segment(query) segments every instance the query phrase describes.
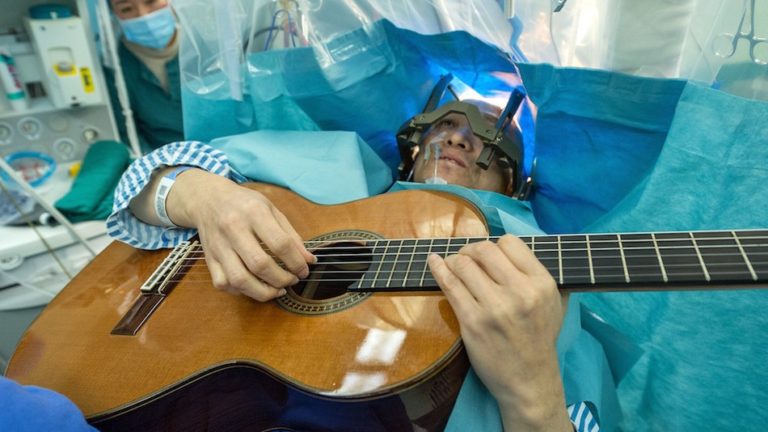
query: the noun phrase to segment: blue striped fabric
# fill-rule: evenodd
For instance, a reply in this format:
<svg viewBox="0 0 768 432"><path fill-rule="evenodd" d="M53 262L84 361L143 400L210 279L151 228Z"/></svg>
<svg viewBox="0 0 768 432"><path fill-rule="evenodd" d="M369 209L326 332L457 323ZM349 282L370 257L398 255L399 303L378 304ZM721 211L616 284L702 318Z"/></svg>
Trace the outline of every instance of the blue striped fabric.
<svg viewBox="0 0 768 432"><path fill-rule="evenodd" d="M115 239L140 249L156 249L172 247L191 238L197 230L172 227L161 227L147 224L136 218L128 208L129 204L149 182L153 172L166 166L183 165L195 166L218 175L227 177L239 183L247 180L231 168L224 153L200 142L192 141L184 141L170 144L160 148L133 162L123 175L115 191L113 211L106 221L108 234Z"/></svg>
<svg viewBox="0 0 768 432"><path fill-rule="evenodd" d="M579 402L572 405L568 406L567 410L571 421L574 427L577 432L596 432L600 430L599 426L596 419L592 414L591 410L586 402Z"/></svg>

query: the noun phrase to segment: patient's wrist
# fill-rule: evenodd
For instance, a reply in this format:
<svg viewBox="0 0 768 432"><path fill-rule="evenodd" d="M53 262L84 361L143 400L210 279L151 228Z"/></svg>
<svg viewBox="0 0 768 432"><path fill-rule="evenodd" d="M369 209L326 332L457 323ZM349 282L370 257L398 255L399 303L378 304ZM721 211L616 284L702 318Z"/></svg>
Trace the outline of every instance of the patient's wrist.
<svg viewBox="0 0 768 432"><path fill-rule="evenodd" d="M509 378L516 378L499 388L494 395L499 405L505 425L510 424L515 426L514 430L560 430L560 424L570 425L566 409L564 391L555 352L553 352L540 362L538 367L528 368L524 378L518 375Z"/></svg>
<svg viewBox="0 0 768 432"><path fill-rule="evenodd" d="M500 404L500 409L504 426L504 430L527 431L568 431L573 429L563 397L553 397L539 400L536 405L508 407Z"/></svg>
<svg viewBox="0 0 768 432"><path fill-rule="evenodd" d="M165 170L161 173L155 191L153 202L155 213L162 225L169 227L179 227L168 216L166 207L167 207L166 203L168 195L175 184L176 178L184 172L196 168L188 165L180 165Z"/></svg>
<svg viewBox="0 0 768 432"><path fill-rule="evenodd" d="M177 176L176 181L168 194L166 202L166 209L169 219L178 226L189 228L198 228L201 218L205 218L204 212L206 207L212 205L213 201L226 195L226 187L235 184L229 179L198 168L185 171Z"/></svg>
<svg viewBox="0 0 768 432"><path fill-rule="evenodd" d="M202 206L206 205L211 196L215 196L215 189L218 180L229 181L221 177L198 168L193 168L178 174L172 187L168 193L165 210L169 219L177 226L189 228L196 228Z"/></svg>

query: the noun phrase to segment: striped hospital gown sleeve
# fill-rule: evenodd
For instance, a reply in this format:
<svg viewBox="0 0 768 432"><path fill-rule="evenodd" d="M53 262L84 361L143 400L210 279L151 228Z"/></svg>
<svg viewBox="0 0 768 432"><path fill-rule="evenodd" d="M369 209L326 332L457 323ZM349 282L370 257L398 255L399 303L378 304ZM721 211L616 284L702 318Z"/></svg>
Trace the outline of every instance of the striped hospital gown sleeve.
<svg viewBox="0 0 768 432"><path fill-rule="evenodd" d="M596 432L600 430L597 420L592 414L591 410L586 402L578 402L567 407L567 410L575 431L580 432Z"/></svg>
<svg viewBox="0 0 768 432"><path fill-rule="evenodd" d="M157 249L171 247L194 236L197 230L172 227L160 227L147 224L137 219L128 208L130 201L139 194L149 181L153 172L166 166L183 165L195 166L218 175L227 177L239 183L247 179L231 168L224 153L200 142L192 141L183 141L166 145L134 161L123 175L115 191L113 211L106 221L108 234L115 239L140 249Z"/></svg>

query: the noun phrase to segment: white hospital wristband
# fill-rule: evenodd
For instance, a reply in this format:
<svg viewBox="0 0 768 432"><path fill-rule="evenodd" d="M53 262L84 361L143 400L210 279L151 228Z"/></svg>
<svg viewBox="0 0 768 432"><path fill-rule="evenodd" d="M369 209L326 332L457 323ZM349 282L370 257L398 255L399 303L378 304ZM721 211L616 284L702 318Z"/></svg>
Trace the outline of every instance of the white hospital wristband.
<svg viewBox="0 0 768 432"><path fill-rule="evenodd" d="M155 194L154 205L155 211L163 226L172 227L179 227L172 222L168 216L166 208L166 203L167 197L178 175L185 171L194 168L193 166L183 165L177 167L164 176L160 181Z"/></svg>

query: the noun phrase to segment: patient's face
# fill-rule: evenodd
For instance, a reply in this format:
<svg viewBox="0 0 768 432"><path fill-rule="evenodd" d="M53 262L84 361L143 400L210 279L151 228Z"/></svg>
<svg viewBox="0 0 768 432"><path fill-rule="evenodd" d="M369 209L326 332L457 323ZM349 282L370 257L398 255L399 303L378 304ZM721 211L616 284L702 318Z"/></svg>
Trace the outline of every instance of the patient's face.
<svg viewBox="0 0 768 432"><path fill-rule="evenodd" d="M475 163L483 148L483 142L472 133L465 115L451 113L432 126L425 135L419 147L419 151L414 166L414 182L422 182L435 176L435 151L426 151L427 144L435 140L441 147L437 172L437 176L452 184L460 185L470 188L504 193L509 179L508 171L495 162L485 171ZM481 107L481 111L486 115L489 127L494 127L495 119L492 113ZM430 156L425 160L427 152Z"/></svg>

